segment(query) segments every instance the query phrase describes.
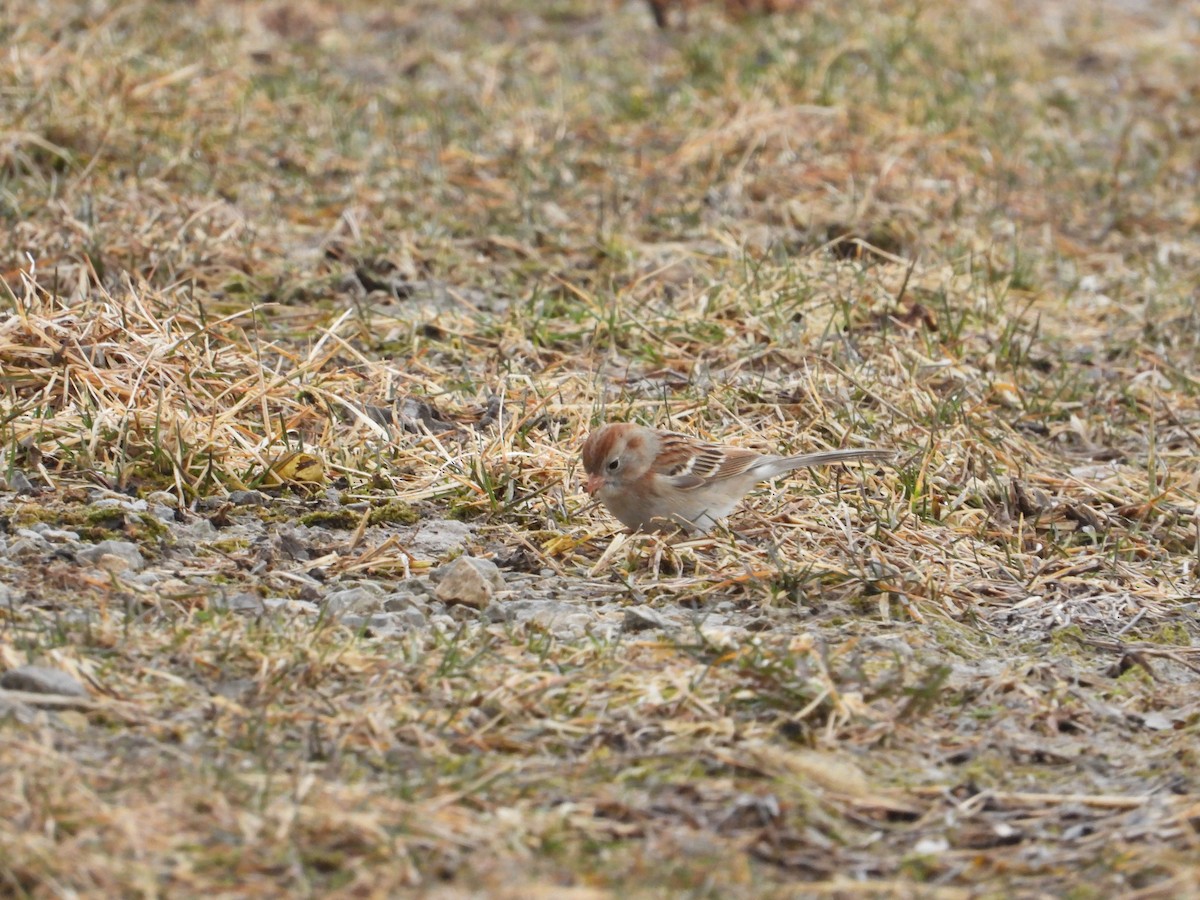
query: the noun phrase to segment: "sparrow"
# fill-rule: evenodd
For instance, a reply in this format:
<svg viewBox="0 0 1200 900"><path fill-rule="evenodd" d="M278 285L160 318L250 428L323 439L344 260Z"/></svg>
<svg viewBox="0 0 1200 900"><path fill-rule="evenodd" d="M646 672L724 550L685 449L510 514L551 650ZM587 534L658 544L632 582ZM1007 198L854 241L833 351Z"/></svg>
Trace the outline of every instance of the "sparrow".
<svg viewBox="0 0 1200 900"><path fill-rule="evenodd" d="M790 456L763 455L743 448L713 444L680 434L628 423L610 423L591 433L582 447L582 458L587 477L586 491L600 501L621 523L636 531L680 530L702 534L731 512L755 485L799 468L843 462L882 460L895 456L891 451L880 449L845 449Z"/></svg>

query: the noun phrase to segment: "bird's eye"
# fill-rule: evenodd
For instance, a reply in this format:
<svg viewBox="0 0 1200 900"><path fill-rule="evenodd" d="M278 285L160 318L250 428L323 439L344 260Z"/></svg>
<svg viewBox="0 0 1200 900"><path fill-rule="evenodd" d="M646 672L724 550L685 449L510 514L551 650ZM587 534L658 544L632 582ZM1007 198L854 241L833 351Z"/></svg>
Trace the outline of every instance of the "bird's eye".
<svg viewBox="0 0 1200 900"><path fill-rule="evenodd" d="M607 466L608 470L613 471L617 470L619 468L620 462L619 458L614 458L609 462Z"/></svg>

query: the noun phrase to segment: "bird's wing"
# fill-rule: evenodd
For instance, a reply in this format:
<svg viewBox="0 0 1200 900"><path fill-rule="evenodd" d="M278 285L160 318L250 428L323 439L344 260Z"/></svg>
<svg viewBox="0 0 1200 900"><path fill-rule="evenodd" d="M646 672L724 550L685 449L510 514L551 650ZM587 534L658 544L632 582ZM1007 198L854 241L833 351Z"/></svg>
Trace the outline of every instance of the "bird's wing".
<svg viewBox="0 0 1200 900"><path fill-rule="evenodd" d="M695 440L685 435L669 433L663 436L654 469L658 474L668 477L674 487L684 490L697 488L707 483L741 475L764 458L760 454L741 448L722 446Z"/></svg>

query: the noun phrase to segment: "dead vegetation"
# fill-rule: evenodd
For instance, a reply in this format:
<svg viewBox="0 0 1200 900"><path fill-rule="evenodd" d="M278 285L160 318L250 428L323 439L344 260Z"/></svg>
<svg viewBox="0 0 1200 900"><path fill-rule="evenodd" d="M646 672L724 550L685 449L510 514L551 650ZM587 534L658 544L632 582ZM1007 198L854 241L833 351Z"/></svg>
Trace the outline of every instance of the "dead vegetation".
<svg viewBox="0 0 1200 900"><path fill-rule="evenodd" d="M1200 212L1195 15L1173 4L973 3L823 5L735 23L699 4L684 31L659 34L641 4L504 0L485 16L463 3L41 3L8 16L0 74L0 380L1 668L36 660L73 673L93 697L26 715L22 697L0 699L0 886L14 896L481 891L499 896L710 895L906 895L1185 896L1196 887L1200 488ZM327 618L236 615L227 595L301 596L293 574L403 582L446 560L408 548L387 525L415 511L426 520L459 517L478 526L466 549L514 571L550 572L580 608L615 603L686 616L691 628L634 630L567 640L547 629L477 620L381 640ZM723 531L679 544L619 534L579 491L578 444L597 421L627 417L778 453L869 443L901 452L895 469L817 472L759 496ZM104 565L14 549L34 522L137 541L148 557L168 558L172 536L149 520L96 508L96 496L164 497L229 538L158 585L132 584ZM252 486L276 492L259 525L350 511L318 560L261 556L227 498Z"/></svg>

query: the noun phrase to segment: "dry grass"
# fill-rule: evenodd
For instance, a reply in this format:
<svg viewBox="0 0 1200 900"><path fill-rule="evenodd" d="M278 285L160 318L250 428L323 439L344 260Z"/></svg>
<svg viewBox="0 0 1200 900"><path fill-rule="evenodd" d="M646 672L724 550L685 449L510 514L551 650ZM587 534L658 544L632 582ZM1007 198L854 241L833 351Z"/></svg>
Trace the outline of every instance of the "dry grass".
<svg viewBox="0 0 1200 900"><path fill-rule="evenodd" d="M35 659L72 671L95 691L81 707L0 719L0 891L19 896L467 893L503 896L784 895L799 881L815 896L1184 896L1197 887L1200 502L1200 119L1196 16L1170 3L810 4L794 14L729 23L713 5L692 10L687 31L659 33L642 3L504 1L482 14L463 3L39 3L0 24L0 276L0 451L6 548L34 521L138 541L173 577L140 585L62 555L6 552L0 577L14 603L0 610L0 669ZM428 520L452 516L477 525L467 549L517 570L553 572L563 596L584 607L620 601L693 617L692 630L565 640L543 629L463 619L459 630L376 640L325 619L222 613L217 599L238 591L288 598L372 579L398 583L443 560L411 553L387 520L399 498ZM579 492L577 446L594 423L627 417L776 452L882 444L902 453L897 468L819 471L752 500L724 531L682 544L622 535ZM91 519L99 495L166 498L227 536L192 556L148 519ZM355 516L316 564L264 553L256 534L340 503ZM252 524L220 505L230 492L270 482L300 458L307 474Z"/></svg>

